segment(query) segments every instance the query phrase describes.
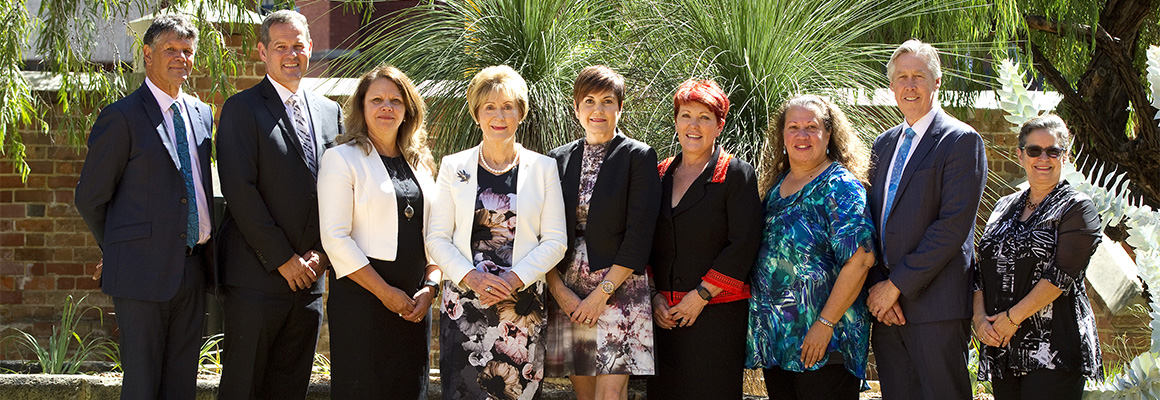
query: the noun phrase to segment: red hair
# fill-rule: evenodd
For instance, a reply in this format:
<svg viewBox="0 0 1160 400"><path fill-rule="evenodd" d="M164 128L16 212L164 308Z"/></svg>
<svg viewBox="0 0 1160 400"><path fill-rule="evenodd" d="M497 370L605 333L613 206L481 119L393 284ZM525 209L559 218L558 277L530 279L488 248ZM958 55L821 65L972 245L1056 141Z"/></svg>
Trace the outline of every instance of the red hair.
<svg viewBox="0 0 1160 400"><path fill-rule="evenodd" d="M698 81L691 79L681 84L678 88L674 96L674 119L676 118L681 105L691 102L697 102L706 106L716 115L718 124L724 121L730 105L729 99L718 85L713 80L702 80Z"/></svg>

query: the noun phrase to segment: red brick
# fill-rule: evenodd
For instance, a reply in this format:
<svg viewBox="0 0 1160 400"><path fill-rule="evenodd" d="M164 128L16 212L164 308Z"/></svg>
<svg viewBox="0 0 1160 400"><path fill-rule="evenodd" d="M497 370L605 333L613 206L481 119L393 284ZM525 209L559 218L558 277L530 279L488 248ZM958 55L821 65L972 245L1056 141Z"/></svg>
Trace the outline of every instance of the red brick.
<svg viewBox="0 0 1160 400"><path fill-rule="evenodd" d="M79 174L81 168L76 168L76 163L68 161L60 161L55 163L55 173L63 175L72 175Z"/></svg>
<svg viewBox="0 0 1160 400"><path fill-rule="evenodd" d="M56 218L63 217L79 217L79 213L75 209L74 205L67 203L53 203L46 206L46 217Z"/></svg>
<svg viewBox="0 0 1160 400"><path fill-rule="evenodd" d="M73 254L72 261L83 262L96 262L101 260L102 254L99 248L93 247L86 247L82 248L73 248Z"/></svg>
<svg viewBox="0 0 1160 400"><path fill-rule="evenodd" d="M29 269L29 274L33 276L45 276L45 263L33 263Z"/></svg>
<svg viewBox="0 0 1160 400"><path fill-rule="evenodd" d="M84 275L88 276L92 276L95 272L97 263L93 262L95 263L85 263L84 266Z"/></svg>
<svg viewBox="0 0 1160 400"><path fill-rule="evenodd" d="M53 161L46 161L35 160L31 161L26 161L32 173L37 174L44 174L53 172L54 168Z"/></svg>
<svg viewBox="0 0 1160 400"><path fill-rule="evenodd" d="M0 248L0 260L5 261L14 261L15 249Z"/></svg>
<svg viewBox="0 0 1160 400"><path fill-rule="evenodd" d="M60 290L70 290L74 289L77 278L71 277L61 277L56 279L57 289Z"/></svg>
<svg viewBox="0 0 1160 400"><path fill-rule="evenodd" d="M55 149L48 151L49 157L54 160L83 160L84 156L83 152L74 147L69 146L65 147L56 147Z"/></svg>
<svg viewBox="0 0 1160 400"><path fill-rule="evenodd" d="M10 291L15 290L15 277L5 276L0 278L0 290L6 291Z"/></svg>
<svg viewBox="0 0 1160 400"><path fill-rule="evenodd" d="M74 190L58 190L54 192L54 201L57 203L61 203L74 204Z"/></svg>
<svg viewBox="0 0 1160 400"><path fill-rule="evenodd" d="M45 245L45 234L39 233L26 233L25 236L25 245L32 247L39 247Z"/></svg>
<svg viewBox="0 0 1160 400"><path fill-rule="evenodd" d="M14 195L13 194L14 190L0 190L0 203L12 203Z"/></svg>
<svg viewBox="0 0 1160 400"><path fill-rule="evenodd" d="M53 193L49 191L29 189L17 190L14 193L14 202L39 203L45 203L53 201Z"/></svg>
<svg viewBox="0 0 1160 400"><path fill-rule="evenodd" d="M24 204L0 204L0 218L22 218L26 217L26 208Z"/></svg>
<svg viewBox="0 0 1160 400"><path fill-rule="evenodd" d="M86 289L89 290L93 290L100 289L99 282L90 278L82 277L75 280L77 290L82 290Z"/></svg>
<svg viewBox="0 0 1160 400"><path fill-rule="evenodd" d="M52 259L45 259L45 261L73 261L73 249L69 248L61 248L53 248L52 255Z"/></svg>
<svg viewBox="0 0 1160 400"><path fill-rule="evenodd" d="M66 275L70 276L83 275L85 269L84 264L78 263L48 263L46 266L46 272L50 274Z"/></svg>
<svg viewBox="0 0 1160 400"><path fill-rule="evenodd" d="M55 290L55 279L51 277L33 277L27 279L24 284L23 287L24 290Z"/></svg>
<svg viewBox="0 0 1160 400"><path fill-rule="evenodd" d="M30 261L41 260L49 260L54 250L47 248L34 248L24 247L15 249L14 259L23 261L26 260Z"/></svg>
<svg viewBox="0 0 1160 400"><path fill-rule="evenodd" d="M78 233L89 233L88 228L83 219L79 218L66 218L55 220L55 227L53 231L59 233L69 232Z"/></svg>
<svg viewBox="0 0 1160 400"><path fill-rule="evenodd" d="M25 186L24 182L20 175L12 174L5 174L0 176L0 188L11 189L22 188L26 187Z"/></svg>
<svg viewBox="0 0 1160 400"><path fill-rule="evenodd" d="M27 264L22 263L10 262L0 262L0 275L19 275L23 276L25 274L26 266Z"/></svg>
<svg viewBox="0 0 1160 400"><path fill-rule="evenodd" d="M13 291L0 291L0 304L22 304L22 298L23 292Z"/></svg>
<svg viewBox="0 0 1160 400"><path fill-rule="evenodd" d="M51 240L52 246L84 247L86 243L86 237L89 234L81 233L60 233L52 236Z"/></svg>
<svg viewBox="0 0 1160 400"><path fill-rule="evenodd" d="M32 333L37 336L46 336L51 334L54 323L52 322L34 322L33 325Z"/></svg>
<svg viewBox="0 0 1160 400"><path fill-rule="evenodd" d="M17 247L25 245L25 235L22 233L0 233L0 246L9 247Z"/></svg>
<svg viewBox="0 0 1160 400"><path fill-rule="evenodd" d="M15 221L15 230L25 232L52 232L54 225L53 221L48 219L27 219Z"/></svg>
<svg viewBox="0 0 1160 400"><path fill-rule="evenodd" d="M44 175L38 175L35 171L27 177L26 188L35 189L42 189L47 187L47 177ZM51 173L51 170L47 171L41 171L42 174L46 172Z"/></svg>
<svg viewBox="0 0 1160 400"><path fill-rule="evenodd" d="M78 182L78 177L70 175L68 176L53 176L48 178L47 183L48 188L52 189L65 188L75 188Z"/></svg>

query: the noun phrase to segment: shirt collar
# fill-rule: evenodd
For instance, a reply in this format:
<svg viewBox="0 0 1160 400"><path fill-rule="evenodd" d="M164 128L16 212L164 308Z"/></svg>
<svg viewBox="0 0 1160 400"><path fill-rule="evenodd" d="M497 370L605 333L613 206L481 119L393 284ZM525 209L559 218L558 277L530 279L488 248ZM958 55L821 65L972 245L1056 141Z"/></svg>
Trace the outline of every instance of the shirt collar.
<svg viewBox="0 0 1160 400"><path fill-rule="evenodd" d="M299 99L303 99L302 98L301 94L292 91L281 84L275 80L267 74L266 78L271 82L278 94L282 103L286 104L289 98L297 95Z"/></svg>
<svg viewBox="0 0 1160 400"><path fill-rule="evenodd" d="M917 136L922 136L928 129L933 121L934 115L941 109L936 104L929 112L916 121L912 127L904 118L903 123L904 132L906 128L910 128L914 130Z"/></svg>
<svg viewBox="0 0 1160 400"><path fill-rule="evenodd" d="M150 90L158 104L162 112L168 112L172 104L178 100L184 93L179 90L177 98L172 97L153 83L147 76L145 82L147 86Z"/></svg>

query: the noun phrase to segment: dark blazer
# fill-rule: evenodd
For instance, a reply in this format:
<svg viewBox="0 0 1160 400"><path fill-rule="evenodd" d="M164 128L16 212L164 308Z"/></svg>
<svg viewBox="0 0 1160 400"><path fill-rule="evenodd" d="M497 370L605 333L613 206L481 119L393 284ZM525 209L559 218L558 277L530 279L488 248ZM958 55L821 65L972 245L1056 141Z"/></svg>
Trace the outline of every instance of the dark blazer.
<svg viewBox="0 0 1160 400"><path fill-rule="evenodd" d="M871 269L867 282L868 287L888 278L901 290L900 305L908 324L968 318L972 313L970 267L973 254L974 226L987 171L984 146L980 135L971 127L938 109L929 128L918 143L902 174L891 214L881 223L889 165L893 162L895 149L903 129L901 124L886 131L875 140L873 147L874 161L869 173L871 184L868 202L871 215L878 228L880 242L876 253L877 265Z"/></svg>
<svg viewBox="0 0 1160 400"><path fill-rule="evenodd" d="M169 152L174 145L161 138L167 136L163 114L148 86L143 83L136 91L102 109L88 139L88 152L75 193L76 206L103 252L102 291L110 296L149 301L169 301L176 294L184 276L188 201L183 175ZM210 163L213 114L208 104L184 97L192 130L195 137L206 204L213 206Z"/></svg>
<svg viewBox="0 0 1160 400"><path fill-rule="evenodd" d="M617 133L610 141L591 196L585 235L589 258L589 269L594 271L617 265L632 269L636 274L643 274L648 261L652 238L660 205L661 187L656 171L657 155L651 146ZM584 147L584 138L550 150L548 155L557 160L565 206L568 240L568 251L557 267L562 271L570 267L576 237L578 197Z"/></svg>
<svg viewBox="0 0 1160 400"><path fill-rule="evenodd" d="M754 262L761 241L762 212L754 169L751 165L726 153L718 146L705 170L691 185L675 208L671 206L674 167L680 164L681 154L662 162L662 204L652 245L650 265L656 287L659 291L687 292L692 290L704 279L727 290L728 296L719 295L713 299L742 299L748 297L747 281L749 272Z"/></svg>
<svg viewBox="0 0 1160 400"><path fill-rule="evenodd" d="M222 285L242 287L273 293L291 293L291 288L276 270L294 255L300 255L312 250L323 252L320 237L317 193L314 179L306 163L292 122L274 86L268 79L229 98L222 107L217 140L217 155L220 186L227 203L219 236L219 278ZM316 141L316 155L320 162L324 150L333 146L337 135L343 132L341 109L335 102L304 90ZM324 284L320 278L312 286L311 293L322 293Z"/></svg>

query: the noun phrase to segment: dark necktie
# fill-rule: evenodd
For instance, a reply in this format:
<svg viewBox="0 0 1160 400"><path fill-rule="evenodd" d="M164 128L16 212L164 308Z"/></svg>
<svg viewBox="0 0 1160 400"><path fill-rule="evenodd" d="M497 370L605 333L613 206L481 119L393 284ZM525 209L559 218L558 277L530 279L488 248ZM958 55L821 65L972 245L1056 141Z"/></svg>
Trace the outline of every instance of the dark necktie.
<svg viewBox="0 0 1160 400"><path fill-rule="evenodd" d="M173 122L177 152L186 189L186 196L182 201L188 205L186 241L187 246L191 248L196 245L199 237L199 221L196 197L196 190L194 183L186 127L178 104L174 102L170 108L173 112Z"/></svg>

